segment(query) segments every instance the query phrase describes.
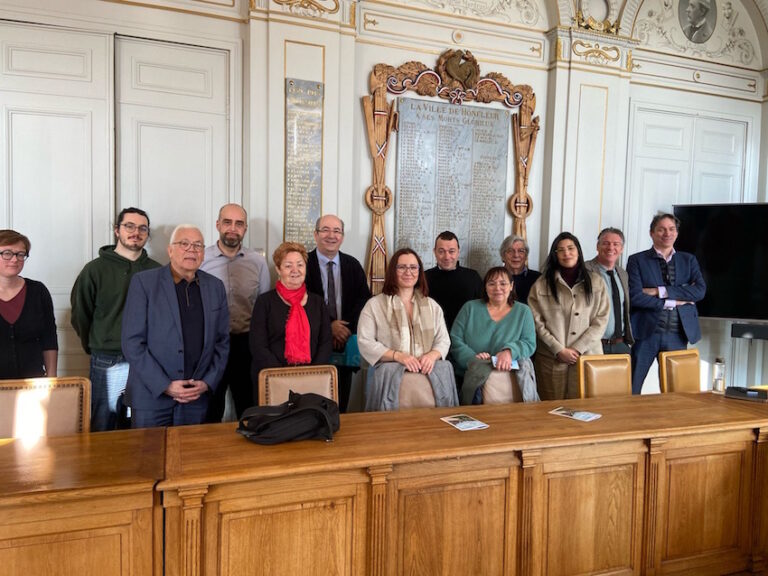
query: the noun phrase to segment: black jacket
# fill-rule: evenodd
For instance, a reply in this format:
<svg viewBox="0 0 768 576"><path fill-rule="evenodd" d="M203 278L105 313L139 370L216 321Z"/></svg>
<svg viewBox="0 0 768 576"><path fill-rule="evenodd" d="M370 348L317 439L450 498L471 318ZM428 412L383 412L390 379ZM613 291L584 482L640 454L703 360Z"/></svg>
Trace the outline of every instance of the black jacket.
<svg viewBox="0 0 768 576"><path fill-rule="evenodd" d="M360 314L365 304L371 295L364 270L358 260L349 255L339 252L341 281L342 320L348 322L348 327L354 335L357 330L357 325ZM324 299L324 293L316 248L309 252L307 270L305 282L309 291L319 295Z"/></svg>

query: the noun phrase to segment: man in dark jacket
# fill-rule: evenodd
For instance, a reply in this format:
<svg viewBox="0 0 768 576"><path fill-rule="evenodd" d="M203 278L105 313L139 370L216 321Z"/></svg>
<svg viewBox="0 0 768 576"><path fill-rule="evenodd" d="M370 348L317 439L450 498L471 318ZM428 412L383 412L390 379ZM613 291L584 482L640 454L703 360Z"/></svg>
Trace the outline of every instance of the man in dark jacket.
<svg viewBox="0 0 768 576"><path fill-rule="evenodd" d="M629 281L632 332L636 341L632 349L632 390L634 394L640 394L647 372L660 351L687 349L687 344L697 342L701 337L696 303L705 297L706 285L696 258L693 254L675 251L674 244L678 235L679 220L672 214L659 213L652 220L650 230L653 245L650 249L630 256L627 266Z"/></svg>
<svg viewBox="0 0 768 576"><path fill-rule="evenodd" d="M314 236L317 248L309 252L306 277L307 290L323 297L328 307L330 316L334 350L338 355L337 366L339 373L340 408L345 411L348 398L352 371L339 356L344 353L351 336L357 333L357 323L363 307L371 295L365 273L359 261L353 257L340 251L344 238L344 222L335 215L330 214L320 217L316 222Z"/></svg>
<svg viewBox="0 0 768 576"><path fill-rule="evenodd" d="M116 405L119 395L125 388L128 375L128 365L122 354L121 343L122 314L128 287L132 277L137 272L159 267L159 263L149 258L144 248L149 236L149 217L142 209L130 207L119 212L114 229L117 244L101 247L99 257L86 264L76 280L71 293L71 324L80 338L84 351L91 354L90 367L91 393L91 431L114 430L117 424Z"/></svg>

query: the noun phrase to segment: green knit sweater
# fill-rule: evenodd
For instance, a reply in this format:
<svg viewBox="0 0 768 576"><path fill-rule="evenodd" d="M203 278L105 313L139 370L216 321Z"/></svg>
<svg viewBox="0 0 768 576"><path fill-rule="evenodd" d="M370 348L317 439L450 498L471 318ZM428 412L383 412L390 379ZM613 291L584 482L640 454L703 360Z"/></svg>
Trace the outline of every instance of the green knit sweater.
<svg viewBox="0 0 768 576"><path fill-rule="evenodd" d="M509 313L497 323L491 319L485 303L481 300L473 300L466 303L459 312L451 330L451 355L454 360L457 373L461 375L465 372L469 361L473 359L477 353L484 352L494 355L505 349L509 349L513 360L530 357L536 350L536 333L532 314L529 308L524 304L516 302Z"/></svg>
<svg viewBox="0 0 768 576"><path fill-rule="evenodd" d="M129 260L114 252L115 246L104 246L99 251L99 257L86 264L76 280L71 293L71 324L80 338L84 351L89 354L93 351L106 353L117 354L121 352L121 326L122 314L126 296L131 279L134 274L141 271L159 267L162 265L151 259L144 250L136 261Z"/></svg>

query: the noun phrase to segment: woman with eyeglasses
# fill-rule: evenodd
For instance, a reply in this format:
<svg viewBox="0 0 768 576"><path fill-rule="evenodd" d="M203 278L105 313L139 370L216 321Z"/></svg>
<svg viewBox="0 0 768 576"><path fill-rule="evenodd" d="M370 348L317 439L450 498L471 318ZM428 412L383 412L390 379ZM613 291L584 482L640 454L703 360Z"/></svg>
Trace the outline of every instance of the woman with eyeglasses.
<svg viewBox="0 0 768 576"><path fill-rule="evenodd" d="M555 400L579 397L578 368L579 355L602 354L601 338L607 324L610 311L610 301L605 284L597 273L591 272L586 268L580 243L574 235L568 232L563 232L554 239L548 255L543 274L534 284L529 295L528 304L532 311L536 329L538 343L534 362L539 394L542 400Z"/></svg>
<svg viewBox="0 0 768 576"><path fill-rule="evenodd" d="M453 371L450 363L445 360L450 348L450 340L441 307L432 299L428 297L428 288L422 262L416 252L409 248L403 248L394 253L387 267L382 293L368 300L361 313L358 323L358 343L361 355L370 365L367 389L375 388L375 394L366 393L366 410L398 408L390 394L390 401L379 402L386 393L382 393L383 386L389 389L399 386L399 379L405 371L427 375L432 383L436 405L455 405L457 401Z"/></svg>
<svg viewBox="0 0 768 576"><path fill-rule="evenodd" d="M514 283L508 270L502 266L491 268L485 275L482 299L468 301L461 309L451 329L451 354L458 374L464 376L461 394L461 404L480 403L480 391L493 370L510 371L515 361L519 365L531 357L536 349L536 333L532 314L528 306L516 301ZM529 359L526 367L532 376L532 367Z"/></svg>
<svg viewBox="0 0 768 576"><path fill-rule="evenodd" d="M332 350L332 339L329 314L322 296L307 291L305 280L308 255L303 245L293 242L284 242L273 252L273 260L278 277L275 289L260 295L255 301L250 327L250 348L252 356L252 380L254 388L254 398L258 398L258 376L261 369L297 365L328 364Z"/></svg>
<svg viewBox="0 0 768 576"><path fill-rule="evenodd" d="M52 300L49 292L42 283L19 276L29 255L31 244L27 237L13 230L0 230L0 379L12 379L42 377L55 377L57 373L58 344Z"/></svg>

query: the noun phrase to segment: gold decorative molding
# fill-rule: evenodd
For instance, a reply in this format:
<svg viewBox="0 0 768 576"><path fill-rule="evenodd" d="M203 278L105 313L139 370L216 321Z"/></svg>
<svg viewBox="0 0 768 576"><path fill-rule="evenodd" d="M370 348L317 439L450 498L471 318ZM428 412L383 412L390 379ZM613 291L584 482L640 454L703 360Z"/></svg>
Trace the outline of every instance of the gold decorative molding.
<svg viewBox="0 0 768 576"><path fill-rule="evenodd" d="M335 14L339 9L339 0L274 0L275 3L282 6L287 6L291 11L298 10L307 11L318 15L325 14ZM332 6L326 6L323 2L332 3Z"/></svg>
<svg viewBox="0 0 768 576"><path fill-rule="evenodd" d="M378 21L367 13L364 16L364 29L368 30L370 24L370 27L375 27L378 25Z"/></svg>
<svg viewBox="0 0 768 576"><path fill-rule="evenodd" d="M572 42L571 48L573 53L592 63L601 64L606 64L612 62L616 62L620 60L621 52L616 46L610 46L602 49L598 43L592 44L577 39Z"/></svg>
<svg viewBox="0 0 768 576"><path fill-rule="evenodd" d="M627 72L632 72L634 64L633 63L633 54L631 49L630 49L627 54L626 67Z"/></svg>
<svg viewBox="0 0 768 576"><path fill-rule="evenodd" d="M556 40L555 51L556 61L564 61L563 52L563 44L562 40L559 36Z"/></svg>
<svg viewBox="0 0 768 576"><path fill-rule="evenodd" d="M591 16L585 19L583 13L580 9L576 14L575 20L577 27L586 30L598 32L615 35L619 35L619 24L618 20L612 24L608 19L601 21L596 20Z"/></svg>

